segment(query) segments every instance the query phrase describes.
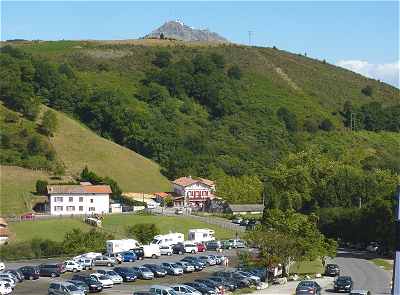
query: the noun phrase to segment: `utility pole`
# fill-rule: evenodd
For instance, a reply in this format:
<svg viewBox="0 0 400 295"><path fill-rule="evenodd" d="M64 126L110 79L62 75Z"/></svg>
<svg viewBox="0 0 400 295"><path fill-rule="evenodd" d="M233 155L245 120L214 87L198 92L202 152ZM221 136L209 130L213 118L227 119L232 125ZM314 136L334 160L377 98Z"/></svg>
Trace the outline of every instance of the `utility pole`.
<svg viewBox="0 0 400 295"><path fill-rule="evenodd" d="M395 256L393 270L392 295L396 295L400 294L400 186L398 186L397 194L396 198L397 204L397 208L395 218L396 218L395 245Z"/></svg>
<svg viewBox="0 0 400 295"><path fill-rule="evenodd" d="M356 114L354 113L350 113L350 127L351 131L356 131Z"/></svg>
<svg viewBox="0 0 400 295"><path fill-rule="evenodd" d="M251 44L252 38L251 40L253 32L254 31L249 30L248 33L248 45L251 46L252 42Z"/></svg>

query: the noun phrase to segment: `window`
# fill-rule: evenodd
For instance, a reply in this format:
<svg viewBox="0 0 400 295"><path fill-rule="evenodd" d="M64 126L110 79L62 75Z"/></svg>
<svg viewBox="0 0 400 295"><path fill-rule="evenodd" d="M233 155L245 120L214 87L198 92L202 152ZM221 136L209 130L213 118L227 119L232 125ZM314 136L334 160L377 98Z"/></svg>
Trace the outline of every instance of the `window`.
<svg viewBox="0 0 400 295"><path fill-rule="evenodd" d="M89 207L89 211L95 211L95 207Z"/></svg>
<svg viewBox="0 0 400 295"><path fill-rule="evenodd" d="M66 211L75 211L75 206L67 206L66 209Z"/></svg>
<svg viewBox="0 0 400 295"><path fill-rule="evenodd" d="M95 201L92 199L90 199L90 203L93 203Z"/></svg>
<svg viewBox="0 0 400 295"><path fill-rule="evenodd" d="M69 202L73 202L73 197L69 197Z"/></svg>
<svg viewBox="0 0 400 295"><path fill-rule="evenodd" d="M83 202L83 197L79 197L79 202Z"/></svg>
<svg viewBox="0 0 400 295"><path fill-rule="evenodd" d="M63 211L63 206L54 206L54 211Z"/></svg>
<svg viewBox="0 0 400 295"><path fill-rule="evenodd" d="M79 211L83 211L83 206L79 206Z"/></svg>
<svg viewBox="0 0 400 295"><path fill-rule="evenodd" d="M63 202L63 197L54 197L54 201L57 202Z"/></svg>

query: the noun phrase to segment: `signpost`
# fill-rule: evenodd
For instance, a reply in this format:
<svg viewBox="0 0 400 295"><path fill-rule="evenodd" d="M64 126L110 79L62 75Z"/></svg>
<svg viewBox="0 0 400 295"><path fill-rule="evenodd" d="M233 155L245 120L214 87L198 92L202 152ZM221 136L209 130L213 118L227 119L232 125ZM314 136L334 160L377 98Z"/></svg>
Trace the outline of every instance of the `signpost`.
<svg viewBox="0 0 400 295"><path fill-rule="evenodd" d="M396 233L395 242L396 240L395 249L395 256L393 272L393 274L392 295L399 295L400 293L400 187L399 185L397 192L397 211L395 217L396 215L396 228L395 235Z"/></svg>

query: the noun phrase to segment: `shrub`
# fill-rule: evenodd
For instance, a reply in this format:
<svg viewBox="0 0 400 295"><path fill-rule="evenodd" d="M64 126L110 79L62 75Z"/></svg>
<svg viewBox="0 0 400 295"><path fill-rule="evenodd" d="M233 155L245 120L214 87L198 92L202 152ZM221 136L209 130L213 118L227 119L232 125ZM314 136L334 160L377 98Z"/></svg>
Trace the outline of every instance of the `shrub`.
<svg viewBox="0 0 400 295"><path fill-rule="evenodd" d="M127 228L127 232L128 236L135 238L142 244L146 244L150 243L153 239L155 235L159 234L160 232L156 225L152 223L150 224L143 223L139 224L136 224Z"/></svg>
<svg viewBox="0 0 400 295"><path fill-rule="evenodd" d="M44 180L37 180L36 183L36 192L39 194L43 195L47 194L47 188L48 182Z"/></svg>
<svg viewBox="0 0 400 295"><path fill-rule="evenodd" d="M45 112L42 119L42 124L40 130L42 133L48 136L53 136L53 133L56 131L57 127L58 124L56 115L53 111L49 110Z"/></svg>
<svg viewBox="0 0 400 295"><path fill-rule="evenodd" d="M237 65L235 65L228 69L228 75L230 78L240 80L242 76L242 73L240 69Z"/></svg>
<svg viewBox="0 0 400 295"><path fill-rule="evenodd" d="M314 133L318 131L318 127L319 127L317 123L313 120L312 120L308 119L310 120L305 120L304 125L304 130L311 133Z"/></svg>
<svg viewBox="0 0 400 295"><path fill-rule="evenodd" d="M335 128L331 121L329 119L325 119L323 120L322 120L319 126L320 129L326 131L333 131Z"/></svg>
<svg viewBox="0 0 400 295"><path fill-rule="evenodd" d="M372 96L373 92L373 88L369 85L365 86L364 89L363 87L361 91L364 95L368 96Z"/></svg>

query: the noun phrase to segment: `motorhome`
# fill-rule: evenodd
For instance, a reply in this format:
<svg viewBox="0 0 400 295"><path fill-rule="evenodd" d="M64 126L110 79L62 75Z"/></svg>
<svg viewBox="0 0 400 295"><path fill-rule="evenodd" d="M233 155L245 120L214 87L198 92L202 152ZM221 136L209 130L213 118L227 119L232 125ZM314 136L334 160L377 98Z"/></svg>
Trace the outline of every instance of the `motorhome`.
<svg viewBox="0 0 400 295"><path fill-rule="evenodd" d="M136 248L140 246L140 244L137 240L131 239L122 239L120 240L107 240L106 243L106 250L108 254L118 253L130 250L131 249Z"/></svg>
<svg viewBox="0 0 400 295"><path fill-rule="evenodd" d="M191 229L190 231L189 229L188 239L189 241L197 243L201 243L215 240L215 231L210 229Z"/></svg>
<svg viewBox="0 0 400 295"><path fill-rule="evenodd" d="M184 241L184 234L180 233L170 233L168 234L155 236L151 244L161 246L170 246L174 245L178 243L183 243Z"/></svg>
<svg viewBox="0 0 400 295"><path fill-rule="evenodd" d="M145 258L157 258L161 256L160 247L159 245L151 244L149 245L144 245L142 246Z"/></svg>

